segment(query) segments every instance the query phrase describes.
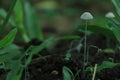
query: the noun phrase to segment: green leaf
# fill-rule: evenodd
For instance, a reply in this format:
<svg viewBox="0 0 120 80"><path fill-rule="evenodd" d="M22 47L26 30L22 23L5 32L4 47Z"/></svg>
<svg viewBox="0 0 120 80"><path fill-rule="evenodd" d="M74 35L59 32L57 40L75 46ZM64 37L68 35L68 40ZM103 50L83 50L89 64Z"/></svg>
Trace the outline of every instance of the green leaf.
<svg viewBox="0 0 120 80"><path fill-rule="evenodd" d="M0 55L0 62L7 62L14 59L14 60L18 60L20 56L21 57L23 54L22 55L19 48L14 48L14 46L12 45L6 48L1 49L0 52L1 52Z"/></svg>
<svg viewBox="0 0 120 80"><path fill-rule="evenodd" d="M93 25L88 25L88 31L90 31L96 34L100 34L110 38L115 38L115 37L111 29L104 27ZM84 32L85 25L78 25L80 26L76 29L83 30Z"/></svg>
<svg viewBox="0 0 120 80"><path fill-rule="evenodd" d="M39 25L39 19L38 15L35 10L35 9L31 7L30 3L26 2L24 4L25 13L26 17L25 15L25 20L26 28L30 38L33 39L34 38L38 38L39 40L43 40L43 35L41 27ZM34 16L33 17L33 15L34 15Z"/></svg>
<svg viewBox="0 0 120 80"><path fill-rule="evenodd" d="M112 68L118 66L120 66L120 63L115 63L107 61L104 61L104 63L103 61L101 65L97 67L97 71L100 71L104 69Z"/></svg>
<svg viewBox="0 0 120 80"><path fill-rule="evenodd" d="M105 18L98 18L97 17L96 22L95 24L101 27L105 28L110 29L110 28L107 23Z"/></svg>
<svg viewBox="0 0 120 80"><path fill-rule="evenodd" d="M120 1L120 0L112 0L113 3L117 10L117 12L119 15L120 17L120 3L119 5Z"/></svg>
<svg viewBox="0 0 120 80"><path fill-rule="evenodd" d="M23 11L22 7L21 0L17 0L14 10L15 14L15 19L17 23L22 23L23 21Z"/></svg>
<svg viewBox="0 0 120 80"><path fill-rule="evenodd" d="M115 63L107 61L103 61L102 64L97 67L97 72L102 70L115 67L120 66L120 63ZM87 71L93 72L94 71L94 67L87 67L86 70Z"/></svg>
<svg viewBox="0 0 120 80"><path fill-rule="evenodd" d="M19 55L16 53L6 53L1 55L0 56L0 62L7 62L11 60L15 57Z"/></svg>
<svg viewBox="0 0 120 80"><path fill-rule="evenodd" d="M1 48L11 45L13 42L17 32L17 29L16 28L14 29L7 34L1 41L0 39L0 48Z"/></svg>
<svg viewBox="0 0 120 80"><path fill-rule="evenodd" d="M25 42L29 42L29 38L27 34L27 31L23 23L24 19L24 12L23 11L22 4L21 0L17 0L17 2L15 6L14 11L15 17L14 18L17 26L19 30L20 31L23 38Z"/></svg>
<svg viewBox="0 0 120 80"><path fill-rule="evenodd" d="M10 52L14 52L19 51L20 47L16 46L18 45L12 44L10 46L0 49L0 55L6 53Z"/></svg>
<svg viewBox="0 0 120 80"><path fill-rule="evenodd" d="M114 20L110 20L108 24L111 28L111 29L113 32L117 40L120 42L120 23L118 21Z"/></svg>
<svg viewBox="0 0 120 80"><path fill-rule="evenodd" d="M110 48L105 48L107 49L103 49L102 52L110 54L114 54L115 52L116 51Z"/></svg>
<svg viewBox="0 0 120 80"><path fill-rule="evenodd" d="M63 80L73 80L74 78L74 76L72 72L68 67L64 66L63 69Z"/></svg>
<svg viewBox="0 0 120 80"><path fill-rule="evenodd" d="M110 27L107 23L105 18L98 17L98 18L94 20L96 20L94 24L95 25L88 25L87 30L96 34L104 35L105 36L109 38L115 38L115 37L111 29L110 28ZM84 31L85 29L85 25L82 25L78 26L78 29Z"/></svg>

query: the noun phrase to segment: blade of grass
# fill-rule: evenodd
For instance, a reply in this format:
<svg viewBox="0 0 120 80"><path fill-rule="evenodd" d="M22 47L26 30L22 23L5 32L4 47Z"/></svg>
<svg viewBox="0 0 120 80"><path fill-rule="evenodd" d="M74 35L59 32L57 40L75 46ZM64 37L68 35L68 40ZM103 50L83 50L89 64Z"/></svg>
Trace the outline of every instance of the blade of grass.
<svg viewBox="0 0 120 80"><path fill-rule="evenodd" d="M8 22L13 10L15 5L17 1L18 0L12 0L11 2L11 6L10 7L7 15L0 29L0 34L3 33L4 30L7 23Z"/></svg>
<svg viewBox="0 0 120 80"><path fill-rule="evenodd" d="M22 5L21 0L17 0L14 10L15 14L15 20L18 28L21 33L22 36L25 42L29 42L29 38L27 34L27 32L23 23L24 18L24 14Z"/></svg>
<svg viewBox="0 0 120 80"><path fill-rule="evenodd" d="M26 21L25 19L26 22L25 23L28 34L31 39L34 38L38 38L39 40L43 40L43 35L41 27L38 25L39 17L38 19L38 14L36 12L34 8L31 8L33 7L29 4L31 3L25 2L24 7L26 17L25 15L25 17ZM33 15L34 15L34 16L33 17Z"/></svg>
<svg viewBox="0 0 120 80"><path fill-rule="evenodd" d="M0 8L0 17L3 19L5 19L7 15L7 13L4 9ZM12 17L10 17L9 20L9 22L13 27L16 26L14 21Z"/></svg>

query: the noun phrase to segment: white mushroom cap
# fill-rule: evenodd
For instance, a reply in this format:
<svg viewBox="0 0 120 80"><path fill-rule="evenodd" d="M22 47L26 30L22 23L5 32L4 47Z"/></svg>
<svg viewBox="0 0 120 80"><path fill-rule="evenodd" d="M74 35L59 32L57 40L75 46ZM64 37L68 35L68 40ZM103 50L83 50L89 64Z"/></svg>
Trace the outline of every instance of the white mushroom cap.
<svg viewBox="0 0 120 80"><path fill-rule="evenodd" d="M105 17L110 18L114 18L115 16L112 12L108 12L105 16Z"/></svg>
<svg viewBox="0 0 120 80"><path fill-rule="evenodd" d="M91 13L89 12L84 12L80 17L80 19L85 20L89 20L93 19L93 17Z"/></svg>

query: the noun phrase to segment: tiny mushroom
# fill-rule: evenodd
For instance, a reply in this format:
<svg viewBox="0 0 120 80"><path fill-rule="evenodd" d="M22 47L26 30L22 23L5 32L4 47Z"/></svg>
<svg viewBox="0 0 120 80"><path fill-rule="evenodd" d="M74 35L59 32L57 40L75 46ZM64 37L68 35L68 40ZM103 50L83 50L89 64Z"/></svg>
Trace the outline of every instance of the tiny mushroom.
<svg viewBox="0 0 120 80"><path fill-rule="evenodd" d="M105 16L105 17L110 18L114 18L115 17L114 13L110 12L108 12Z"/></svg>
<svg viewBox="0 0 120 80"><path fill-rule="evenodd" d="M80 19L85 20L89 20L93 19L93 15L89 12L84 12L80 17Z"/></svg>
<svg viewBox="0 0 120 80"><path fill-rule="evenodd" d="M80 17L80 19L85 20L86 24L85 22L85 32L84 45L84 66L83 66L85 70L85 67L88 63L88 58L89 54L87 52L87 27L88 25L87 24L88 20L92 20L93 18L92 14L89 12L84 12Z"/></svg>

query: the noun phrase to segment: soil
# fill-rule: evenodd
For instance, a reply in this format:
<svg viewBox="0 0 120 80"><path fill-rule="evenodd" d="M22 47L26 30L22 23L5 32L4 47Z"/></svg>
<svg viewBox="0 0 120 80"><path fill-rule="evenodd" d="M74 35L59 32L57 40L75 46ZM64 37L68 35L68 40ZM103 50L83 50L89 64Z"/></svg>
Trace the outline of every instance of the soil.
<svg viewBox="0 0 120 80"><path fill-rule="evenodd" d="M79 53L76 51L71 52L72 57L71 58L69 61L65 60L65 54L66 54L70 44L73 41L71 40L60 40L62 41L58 41L52 50L49 50L45 49L38 53L46 58L42 59L40 59L36 56L35 55L31 63L28 67L28 71L27 71L29 75L27 76L30 77L26 80L63 80L63 76L62 72L63 66L68 66L66 67L70 68L74 75L79 70L81 70L79 74L78 76L77 74L76 80L91 80L91 75L90 73L86 73L85 77L83 77L83 72L82 74L83 66L83 47L82 49L80 53ZM102 61L111 61L110 57L114 58L115 63L116 62L120 62L120 54L118 53L115 54L115 55L111 53L103 53L96 55L97 51L97 50L93 48L94 49L90 49L89 56L89 62L88 66L94 66L95 64L99 64L98 65L102 63ZM95 80L120 80L120 67L115 67L111 69L105 69L97 73L96 76ZM107 47L106 42L106 38L103 36L99 35L92 35L88 37L87 45L93 45L97 46L102 49L106 48ZM43 42L37 41L39 40L34 39L25 46L25 49L31 45L38 45L42 43ZM5 76L8 71L4 70L0 70L0 76L0 80L4 80ZM111 43L109 47L113 48L115 43L114 40L110 40L114 42Z"/></svg>

